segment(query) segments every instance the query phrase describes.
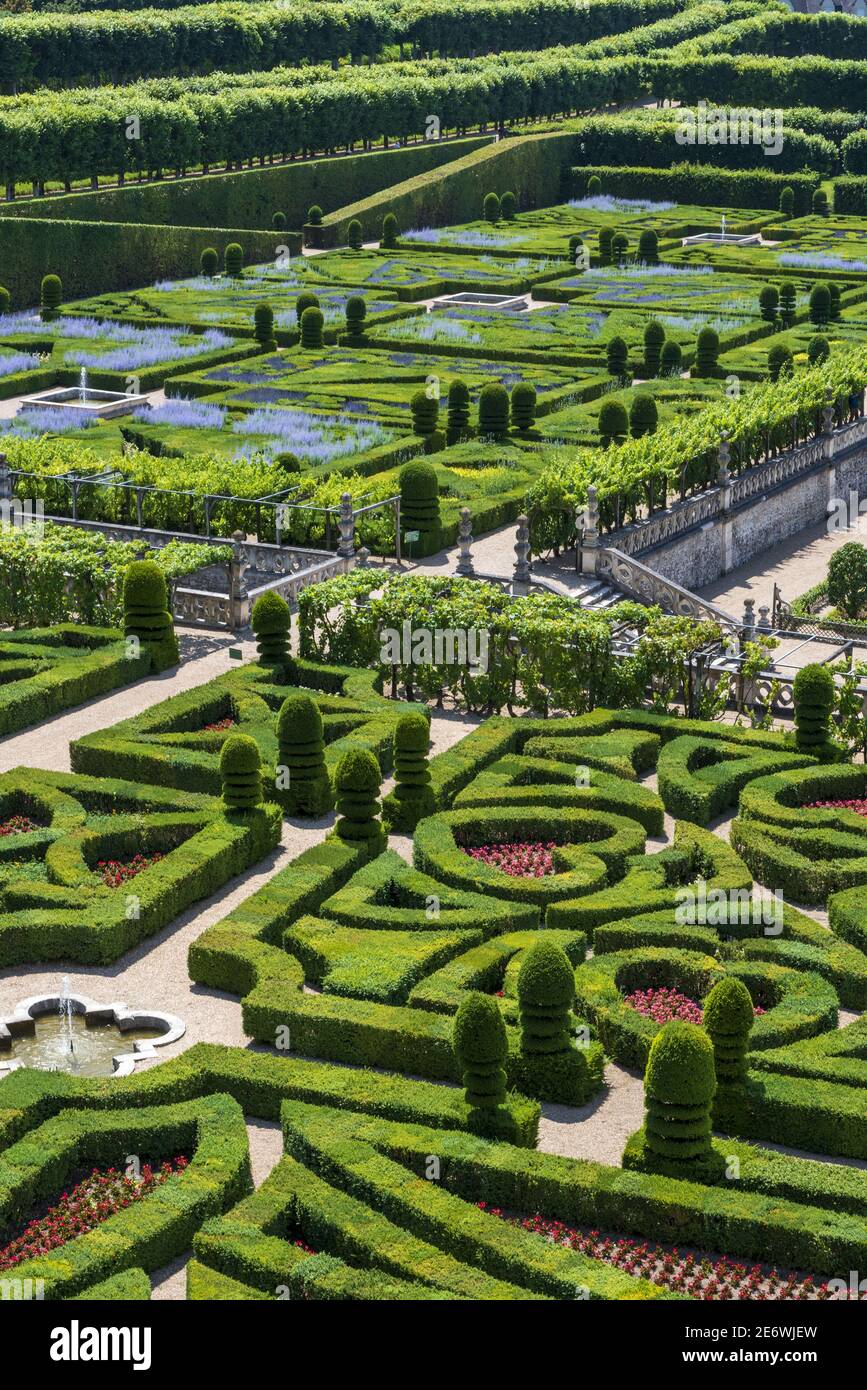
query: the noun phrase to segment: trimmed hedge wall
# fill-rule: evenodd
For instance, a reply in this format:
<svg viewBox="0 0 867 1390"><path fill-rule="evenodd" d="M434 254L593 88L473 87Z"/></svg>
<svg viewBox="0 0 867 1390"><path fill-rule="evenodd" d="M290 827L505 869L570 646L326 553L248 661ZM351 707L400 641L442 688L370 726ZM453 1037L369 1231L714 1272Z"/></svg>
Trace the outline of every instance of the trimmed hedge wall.
<svg viewBox="0 0 867 1390"><path fill-rule="evenodd" d="M138 656L130 656L120 632L74 624L60 624L50 628L30 629L4 633L0 645L7 653L20 643L22 660L47 658L52 662L46 669L0 685L0 735L6 735L40 722L59 712L142 678L151 673L151 656L143 647Z"/></svg>
<svg viewBox="0 0 867 1390"><path fill-rule="evenodd" d="M767 172L761 169L733 170L682 163L666 168L646 168L626 166L581 165L573 168L573 196L587 196L587 181L595 175L601 178L605 193L626 198L666 199L692 205L725 205L738 208L764 208L778 210L780 194L785 187L791 187L794 194L795 216L810 214L812 194L817 184L815 176L797 173L780 174Z"/></svg>

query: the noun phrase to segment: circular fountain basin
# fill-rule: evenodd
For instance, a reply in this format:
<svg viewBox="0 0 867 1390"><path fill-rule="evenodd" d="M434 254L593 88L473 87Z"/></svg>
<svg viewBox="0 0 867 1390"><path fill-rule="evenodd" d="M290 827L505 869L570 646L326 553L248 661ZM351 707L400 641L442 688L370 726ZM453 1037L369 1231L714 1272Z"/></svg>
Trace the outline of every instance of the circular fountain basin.
<svg viewBox="0 0 867 1390"><path fill-rule="evenodd" d="M762 239L761 233L742 235L731 233L718 233L705 232L683 238L681 243L685 246L701 243L709 243L721 245L747 246L760 244Z"/></svg>
<svg viewBox="0 0 867 1390"><path fill-rule="evenodd" d="M185 1032L185 1024L175 1016L161 1011L128 1009L124 1003L102 1004L82 995L67 993L32 997L19 1002L13 1014L0 1018L0 1078L23 1066L67 1072L72 1075L91 1077L129 1075L139 1061L156 1056L156 1049L177 1041ZM61 1001L67 1008L66 1018L60 1012Z"/></svg>
<svg viewBox="0 0 867 1390"><path fill-rule="evenodd" d="M80 387L57 387L22 399L18 412L31 408L51 408L67 415L74 415L80 418L105 419L126 414L147 403L149 399L148 395L130 394L87 387L84 394Z"/></svg>

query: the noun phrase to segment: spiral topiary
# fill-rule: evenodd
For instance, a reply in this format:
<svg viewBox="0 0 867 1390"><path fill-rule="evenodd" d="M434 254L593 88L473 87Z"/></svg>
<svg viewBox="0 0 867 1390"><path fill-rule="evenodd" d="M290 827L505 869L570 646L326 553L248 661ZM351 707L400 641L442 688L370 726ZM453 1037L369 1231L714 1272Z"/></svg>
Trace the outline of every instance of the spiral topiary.
<svg viewBox="0 0 867 1390"><path fill-rule="evenodd" d="M651 1155L670 1164L689 1166L711 1158L711 1107L716 1088L714 1050L710 1038L699 1026L681 1021L672 1021L663 1026L651 1044L644 1080L646 1115L646 1147Z"/></svg>
<svg viewBox="0 0 867 1390"><path fill-rule="evenodd" d="M242 274L244 262L243 248L237 243L230 243L225 247L224 256L224 270L226 275L233 278L239 278Z"/></svg>
<svg viewBox="0 0 867 1390"><path fill-rule="evenodd" d="M619 336L613 336L606 345L606 360L608 373L621 380L626 379L628 372L628 349L625 340Z"/></svg>
<svg viewBox="0 0 867 1390"><path fill-rule="evenodd" d="M500 201L500 211L502 219L508 221L514 219L516 213L517 201L515 194L511 191L507 191L502 194Z"/></svg>
<svg viewBox="0 0 867 1390"><path fill-rule="evenodd" d="M251 625L256 638L259 665L265 667L286 666L290 663L289 640L291 617L289 606L283 598L272 590L267 590L253 604L251 615Z"/></svg>
<svg viewBox="0 0 867 1390"><path fill-rule="evenodd" d="M50 321L57 317L57 312L62 301L62 283L59 276L51 273L42 277L40 301L42 321Z"/></svg>
<svg viewBox="0 0 867 1390"><path fill-rule="evenodd" d="M535 387L528 383L518 383L513 387L511 395L511 422L514 429L523 432L529 431L534 426L537 402L537 393Z"/></svg>
<svg viewBox="0 0 867 1390"><path fill-rule="evenodd" d="M604 226L599 229L598 236L598 250L600 263L604 266L612 263L612 253L613 241L615 233L613 228L608 226Z"/></svg>
<svg viewBox="0 0 867 1390"><path fill-rule="evenodd" d="M744 983L733 976L727 976L715 985L704 1002L703 1025L713 1044L717 1082L738 1083L746 1078L749 1034L754 1022L753 1001Z"/></svg>
<svg viewBox="0 0 867 1390"><path fill-rule="evenodd" d="M349 224L347 230L347 242L350 248L354 250L361 250L363 242L363 231L361 222L357 219L352 219Z"/></svg>
<svg viewBox="0 0 867 1390"><path fill-rule="evenodd" d="M774 285L766 285L759 291L759 302L760 314L763 320L772 324L776 323L779 300L779 291Z"/></svg>
<svg viewBox="0 0 867 1390"><path fill-rule="evenodd" d="M280 709L277 719L278 757L276 792L277 799L288 814L319 816L334 807L334 795L326 769L322 716L312 695L304 693L288 695Z"/></svg>
<svg viewBox="0 0 867 1390"><path fill-rule="evenodd" d="M274 314L271 305L266 302L261 302L254 307L254 337L264 353L276 351L277 344L274 338Z"/></svg>
<svg viewBox="0 0 867 1390"><path fill-rule="evenodd" d="M263 800L260 754L255 740L249 736L241 733L230 735L223 744L219 762L222 785L222 801L227 810L248 811L261 804Z"/></svg>
<svg viewBox="0 0 867 1390"><path fill-rule="evenodd" d="M364 338L364 324L366 317L366 303L362 296L355 295L349 297L346 302L345 311L346 327L348 336L359 342Z"/></svg>
<svg viewBox="0 0 867 1390"><path fill-rule="evenodd" d="M500 199L496 193L490 192L485 196L483 206L483 213L485 220L492 224L496 223L500 219L501 211Z"/></svg>
<svg viewBox="0 0 867 1390"><path fill-rule="evenodd" d="M300 317L300 344L303 349L312 350L317 350L322 348L324 344L324 316L320 308L311 306L304 309Z"/></svg>
<svg viewBox="0 0 867 1390"><path fill-rule="evenodd" d="M455 442L469 433L470 423L470 395L468 387L461 379L453 379L449 386L447 401L447 433L449 442Z"/></svg>
<svg viewBox="0 0 867 1390"><path fill-rule="evenodd" d="M792 326L796 312L796 302L797 294L795 286L788 280L781 286L779 307L780 317L783 328L788 328Z"/></svg>
<svg viewBox="0 0 867 1390"><path fill-rule="evenodd" d="M524 952L517 979L517 988L521 1034L521 1048L524 1053L549 1055L574 1050L570 1029L571 1013L575 995L574 970L562 948L540 936L539 940Z"/></svg>
<svg viewBox="0 0 867 1390"><path fill-rule="evenodd" d="M351 747L342 756L337 765L334 784L337 804L338 818L333 834L344 841L367 849L371 858L380 853L385 847L387 837L378 816L380 805L378 797L381 779L380 768L372 752L363 747Z"/></svg>
<svg viewBox="0 0 867 1390"><path fill-rule="evenodd" d="M659 375L661 366L661 354L665 339L665 331L661 323L654 319L646 325L643 336L644 350L644 373L646 378L654 378Z"/></svg>
<svg viewBox="0 0 867 1390"><path fill-rule="evenodd" d="M509 396L505 387L497 383L488 383L480 390L478 409L478 427L480 435L497 438L507 435L509 424Z"/></svg>
<svg viewBox="0 0 867 1390"><path fill-rule="evenodd" d="M625 406L618 400L606 399L599 410L598 425L602 447L608 447L612 442L621 443L625 440L629 430L629 419Z"/></svg>
<svg viewBox="0 0 867 1390"><path fill-rule="evenodd" d="M658 236L655 230L648 228L640 232L638 248L638 259L646 265L657 265L659 260L658 251Z"/></svg>
<svg viewBox="0 0 867 1390"><path fill-rule="evenodd" d="M212 247L207 247L201 252L200 259L200 271L202 275L211 278L217 274L219 263L218 252Z"/></svg>
<svg viewBox="0 0 867 1390"><path fill-rule="evenodd" d="M696 365L695 374L700 377L716 376L719 372L718 361L720 346L719 337L715 330L709 326L705 326L700 331L697 337Z"/></svg>
<svg viewBox="0 0 867 1390"><path fill-rule="evenodd" d="M804 666L797 672L793 685L794 717L796 729L796 741L798 748L809 751L831 743L831 716L834 708L836 688L833 677L827 666L813 663Z"/></svg>
<svg viewBox="0 0 867 1390"><path fill-rule="evenodd" d="M136 637L149 652L155 670L162 670L179 664L180 656L172 616L168 609L167 587L163 571L153 561L133 561L126 569L123 586L124 633L127 638Z"/></svg>
<svg viewBox="0 0 867 1390"><path fill-rule="evenodd" d="M646 393L636 394L631 404L629 417L630 431L633 438L640 438L645 435L655 433L658 423L658 411L654 398Z"/></svg>
<svg viewBox="0 0 867 1390"><path fill-rule="evenodd" d="M387 213L383 219L381 241L381 247L385 249L392 249L396 246L399 232L397 220L396 216L392 213Z"/></svg>
<svg viewBox="0 0 867 1390"><path fill-rule="evenodd" d="M680 375L682 368L682 350L679 344L673 339L667 339L663 346L661 356L661 365L662 375L667 376Z"/></svg>
<svg viewBox="0 0 867 1390"><path fill-rule="evenodd" d="M430 395L423 390L415 393L411 398L410 405L414 432L423 437L431 436L437 428L439 409L439 398L435 395Z"/></svg>
<svg viewBox="0 0 867 1390"><path fill-rule="evenodd" d="M508 1054L508 1043L504 1021L495 1000L490 996L473 990L462 1000L455 1017L453 1032L453 1046L462 1075L467 1104L472 1108L491 1110L502 1104L506 1096L506 1079L505 1064Z"/></svg>
<svg viewBox="0 0 867 1390"><path fill-rule="evenodd" d="M420 712L408 712L399 718L394 732L394 767L396 784L393 791L385 798L383 805L383 820L391 831L412 832L420 820L432 814L436 808L428 762L430 736L428 719Z"/></svg>
<svg viewBox="0 0 867 1390"><path fill-rule="evenodd" d="M438 547L440 532L440 514L439 483L436 471L431 464L418 459L403 466L399 478L401 505L401 524L404 531L419 530L422 534L420 547L424 553L430 553Z"/></svg>

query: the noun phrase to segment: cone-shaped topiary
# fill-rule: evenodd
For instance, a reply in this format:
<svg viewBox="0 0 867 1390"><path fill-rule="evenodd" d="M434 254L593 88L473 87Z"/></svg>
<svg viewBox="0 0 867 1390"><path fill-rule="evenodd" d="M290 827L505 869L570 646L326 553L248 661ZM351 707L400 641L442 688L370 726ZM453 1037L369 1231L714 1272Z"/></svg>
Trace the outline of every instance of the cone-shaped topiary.
<svg viewBox="0 0 867 1390"><path fill-rule="evenodd" d="M830 347L828 339L824 335L816 334L809 341L807 351L808 361L811 366L819 364L827 360L830 354Z"/></svg>
<svg viewBox="0 0 867 1390"><path fill-rule="evenodd" d="M207 247L201 252L200 259L200 270L202 275L211 278L218 272L219 260L217 252L213 247Z"/></svg>
<svg viewBox="0 0 867 1390"><path fill-rule="evenodd" d="M126 637L136 637L150 653L154 669L161 670L177 665L180 659L172 615L168 610L167 586L163 571L153 561L133 561L126 569L123 588L124 618L124 632Z"/></svg>
<svg viewBox="0 0 867 1390"><path fill-rule="evenodd" d="M230 243L225 247L224 256L224 269L227 276L237 278L241 276L244 263L243 248L237 243Z"/></svg>
<svg viewBox="0 0 867 1390"><path fill-rule="evenodd" d="M574 971L563 949L542 937L524 953L517 980L517 989L521 1030L521 1049L526 1054L554 1054L573 1050L573 1040L570 1032L571 1014L575 993Z"/></svg>
<svg viewBox="0 0 867 1390"><path fill-rule="evenodd" d="M523 432L530 430L535 422L537 399L537 393L535 387L528 383L518 383L513 387L511 395L511 421L513 428Z"/></svg>
<svg viewBox="0 0 867 1390"><path fill-rule="evenodd" d="M613 442L622 443L625 439L629 431L629 420L625 406L618 400L607 399L603 403L599 412L598 423L601 443L604 448Z"/></svg>
<svg viewBox="0 0 867 1390"><path fill-rule="evenodd" d="M663 326L656 320L651 320L645 328L643 337L644 347L644 373L646 378L654 378L660 374L662 348L665 340L665 332Z"/></svg>
<svg viewBox="0 0 867 1390"><path fill-rule="evenodd" d="M320 308L312 306L303 309L300 321L301 347L310 350L322 349L324 342L324 316Z"/></svg>
<svg viewBox="0 0 867 1390"><path fill-rule="evenodd" d="M274 338L274 317L273 310L270 304L266 302L261 302L254 307L254 337L264 352L271 352L276 350L277 344Z"/></svg>
<svg viewBox="0 0 867 1390"><path fill-rule="evenodd" d="M453 379L449 386L447 401L447 427L449 442L453 442L469 433L470 419L470 395L468 387L461 379Z"/></svg>
<svg viewBox="0 0 867 1390"><path fill-rule="evenodd" d="M361 747L351 747L341 757L336 769L335 779L338 819L333 833L344 841L367 848L372 858L385 848L387 837L378 815L380 804L378 797L381 780L380 768L372 751Z"/></svg>
<svg viewBox="0 0 867 1390"><path fill-rule="evenodd" d="M783 343L776 343L768 350L768 372L770 380L774 382L790 374L793 369L793 358L789 349Z"/></svg>
<svg viewBox="0 0 867 1390"><path fill-rule="evenodd" d="M753 1001L744 983L734 976L727 976L716 984L704 1002L703 1025L710 1037L714 1048L715 1070L718 1082L740 1082L746 1078L749 1034L754 1022Z"/></svg>
<svg viewBox="0 0 867 1390"><path fill-rule="evenodd" d="M835 701L835 682L828 667L815 663L803 666L796 674L793 686L794 716L797 746L807 751L831 742L831 716Z"/></svg>
<svg viewBox="0 0 867 1390"><path fill-rule="evenodd" d="M396 216L392 213L387 213L383 219L381 241L381 246L385 249L393 249L396 245L399 232L397 220Z"/></svg>
<svg viewBox="0 0 867 1390"><path fill-rule="evenodd" d="M700 331L697 337L697 346L695 374L700 377L714 376L718 374L718 359L720 347L719 337L715 330L708 326L704 326Z"/></svg>
<svg viewBox="0 0 867 1390"><path fill-rule="evenodd" d="M358 342L363 338L366 313L366 304L364 299L360 296L355 295L348 297L345 308L345 313L347 334Z"/></svg>
<svg viewBox="0 0 867 1390"><path fill-rule="evenodd" d="M222 784L222 800L226 808L238 811L248 811L262 803L263 798L260 756L258 746L253 738L244 734L234 734L229 736L223 744L220 755L220 772Z"/></svg>
<svg viewBox="0 0 867 1390"><path fill-rule="evenodd" d="M633 438L639 438L656 432L658 421L658 411L654 398L646 393L640 393L634 397L631 404L629 417L630 427L630 432Z"/></svg>
<svg viewBox="0 0 867 1390"><path fill-rule="evenodd" d="M289 606L283 598L272 590L267 590L253 604L251 615L251 625L257 640L258 661L261 666L285 666L290 662L289 647L289 635L291 624L291 616Z"/></svg>
<svg viewBox="0 0 867 1390"><path fill-rule="evenodd" d="M501 208L500 200L496 193L490 192L484 198L483 210L484 218L489 222L493 224L500 220Z"/></svg>
<svg viewBox="0 0 867 1390"><path fill-rule="evenodd" d="M658 237L656 231L649 228L642 231L639 238L638 251L638 259L646 265L658 265Z"/></svg>
<svg viewBox="0 0 867 1390"><path fill-rule="evenodd" d="M627 376L628 368L628 349L625 341L622 337L616 336L609 340L606 346L607 371L613 376L622 379Z"/></svg>
<svg viewBox="0 0 867 1390"><path fill-rule="evenodd" d="M419 530L422 534L424 553L430 553L437 548L440 531L440 515L439 484L436 472L431 464L419 460L407 464L402 468L399 479L401 502L401 524L404 531Z"/></svg>
<svg viewBox="0 0 867 1390"><path fill-rule="evenodd" d="M278 754L276 789L276 798L287 813L316 816L322 815L334 806L334 795L326 769L322 716L312 695L304 693L288 695L280 709L277 720Z"/></svg>
<svg viewBox="0 0 867 1390"><path fill-rule="evenodd" d="M600 263L604 265L611 264L612 260L613 249L614 229L608 226L604 226L599 229L598 236L598 248Z"/></svg>
<svg viewBox="0 0 867 1390"><path fill-rule="evenodd" d="M793 217L794 209L794 192L791 186L786 185L782 190L780 194L779 205L779 210L782 216L789 218Z"/></svg>
<svg viewBox="0 0 867 1390"><path fill-rule="evenodd" d="M500 209L502 220L513 220L515 216L517 205L517 200L515 195L512 191L507 191L502 194L500 202Z"/></svg>
<svg viewBox="0 0 867 1390"><path fill-rule="evenodd" d="M62 283L59 276L49 273L42 278L40 300L42 321L49 321L56 318L58 309L62 301Z"/></svg>
<svg viewBox="0 0 867 1390"><path fill-rule="evenodd" d="M497 383L489 383L480 390L478 410L478 425L479 433L484 436L501 437L507 434L509 426L509 396L505 387Z"/></svg>
<svg viewBox="0 0 867 1390"><path fill-rule="evenodd" d="M276 231L281 231L286 228L287 222L286 216L282 211L278 210L272 214L272 228Z"/></svg>
<svg viewBox="0 0 867 1390"><path fill-rule="evenodd" d="M682 349L676 341L668 338L663 345L661 356L661 365L662 375L667 376L680 375L682 368Z"/></svg>
<svg viewBox="0 0 867 1390"><path fill-rule="evenodd" d="M439 398L435 395L430 395L424 390L415 393L412 397L410 403L413 427L415 433L424 437L432 435L437 427L439 408Z"/></svg>
<svg viewBox="0 0 867 1390"><path fill-rule="evenodd" d="M383 805L383 819L391 831L412 832L420 820L433 813L436 808L428 762L430 736L428 719L420 712L408 712L398 719L394 736L394 767L396 783L394 790L385 799Z"/></svg>
<svg viewBox="0 0 867 1390"><path fill-rule="evenodd" d="M362 250L363 236L362 223L357 219L352 219L349 224L347 230L347 242L350 248L354 250Z"/></svg>
<svg viewBox="0 0 867 1390"><path fill-rule="evenodd" d="M688 1165L710 1159L711 1154L711 1107L716 1088L713 1044L702 1028L684 1021L673 1021L664 1025L651 1044L644 1080L646 1115L646 1146L650 1154L669 1163Z"/></svg>
<svg viewBox="0 0 867 1390"><path fill-rule="evenodd" d="M504 1021L495 1000L489 995L473 991L462 1000L455 1017L453 1033L453 1044L466 1093L466 1102L472 1108L493 1109L502 1104L506 1096L506 1081L505 1064L508 1053L508 1043Z"/></svg>

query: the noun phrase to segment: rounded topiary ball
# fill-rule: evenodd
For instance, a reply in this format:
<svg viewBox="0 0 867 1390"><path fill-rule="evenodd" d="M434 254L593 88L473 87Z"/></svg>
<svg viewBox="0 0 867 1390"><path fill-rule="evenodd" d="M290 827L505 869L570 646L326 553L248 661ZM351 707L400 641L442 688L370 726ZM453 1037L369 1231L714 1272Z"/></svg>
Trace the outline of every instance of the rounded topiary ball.
<svg viewBox="0 0 867 1390"><path fill-rule="evenodd" d="M287 224L286 216L283 212L278 210L272 214L272 228L276 231L281 231L285 229Z"/></svg>
<svg viewBox="0 0 867 1390"><path fill-rule="evenodd" d="M574 971L563 948L541 936L538 940L524 952L517 979L517 991L519 1003L535 1008L548 1008L553 1006L571 1008L574 1001L575 991Z"/></svg>
<svg viewBox="0 0 867 1390"><path fill-rule="evenodd" d="M277 724L277 736L280 743L291 743L295 745L318 744L323 741L323 724L320 710L312 696L303 692L286 696L278 713Z"/></svg>
<svg viewBox="0 0 867 1390"><path fill-rule="evenodd" d="M606 447L613 442L622 442L628 434L629 422L627 411L623 403L617 400L608 399L604 402L599 411L598 424L601 443Z"/></svg>
<svg viewBox="0 0 867 1390"><path fill-rule="evenodd" d="M216 249L210 247L205 249L201 252L200 259L200 270L203 275L210 278L216 275L219 264L219 259Z"/></svg>
<svg viewBox="0 0 867 1390"><path fill-rule="evenodd" d="M310 307L319 308L320 302L317 295L310 291L304 291L297 296L295 303L295 311L297 320L300 326L301 319L305 310Z"/></svg>
<svg viewBox="0 0 867 1390"><path fill-rule="evenodd" d="M307 215L307 220L308 224L315 226L321 225L323 216L323 211L320 205L314 204L309 207Z"/></svg>
<svg viewBox="0 0 867 1390"><path fill-rule="evenodd" d="M223 789L223 801L228 809L249 810L262 803L262 782L259 749L254 739L245 734L232 734L223 744L220 756L220 771Z"/></svg>
<svg viewBox="0 0 867 1390"><path fill-rule="evenodd" d="M746 1061L749 1034L754 1022L753 1001L744 983L734 976L727 976L714 986L704 1003L703 1012L703 1026L710 1036L714 1050L716 1076L719 1081L734 1082L744 1079L748 1070Z"/></svg>
<svg viewBox="0 0 867 1390"><path fill-rule="evenodd" d="M830 355L830 347L828 339L824 335L816 334L809 340L807 351L808 361L811 366L817 365L827 360Z"/></svg>
<svg viewBox="0 0 867 1390"><path fill-rule="evenodd" d="M502 1103L506 1095L506 1075L504 1066L508 1053L508 1044L504 1021L494 999L479 992L471 992L462 1000L455 1017L453 1032L453 1045L458 1064L462 1072L468 1105L474 1108L493 1109Z"/></svg>
<svg viewBox="0 0 867 1390"><path fill-rule="evenodd" d="M167 608L167 587L164 573L153 561L133 561L127 568L124 576L123 593L124 607L126 611L139 611L143 613L162 612Z"/></svg>

